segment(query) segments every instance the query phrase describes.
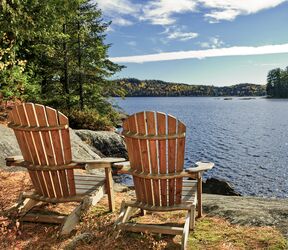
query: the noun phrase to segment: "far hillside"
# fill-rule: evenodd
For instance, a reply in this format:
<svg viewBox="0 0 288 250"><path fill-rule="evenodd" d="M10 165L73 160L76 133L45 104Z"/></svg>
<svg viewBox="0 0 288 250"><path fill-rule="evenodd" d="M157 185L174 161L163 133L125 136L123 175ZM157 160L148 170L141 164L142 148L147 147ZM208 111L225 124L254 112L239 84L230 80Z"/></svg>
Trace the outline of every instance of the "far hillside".
<svg viewBox="0 0 288 250"><path fill-rule="evenodd" d="M149 96L266 96L266 85L260 85L249 83L243 83L235 85L229 86L221 87L202 85L192 85L180 83L174 83L157 80L141 80L133 78L126 78L122 79L115 80L125 91L127 96L136 96L140 97Z"/></svg>

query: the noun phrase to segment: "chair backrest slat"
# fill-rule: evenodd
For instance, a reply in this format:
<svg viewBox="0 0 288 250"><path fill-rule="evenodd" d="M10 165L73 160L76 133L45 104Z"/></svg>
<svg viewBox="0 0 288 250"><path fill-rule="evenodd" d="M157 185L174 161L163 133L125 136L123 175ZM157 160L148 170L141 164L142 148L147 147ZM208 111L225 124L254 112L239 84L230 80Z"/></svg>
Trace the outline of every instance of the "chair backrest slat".
<svg viewBox="0 0 288 250"><path fill-rule="evenodd" d="M62 188L64 196L73 195L77 194L76 193L75 182L74 178L74 174L73 170L69 169L67 169L65 175L65 171L60 171L60 176ZM72 160L71 143L70 139L69 130L61 130L62 146L64 157L64 164L70 163ZM59 125L67 125L68 123L68 119L65 115L60 112L58 112Z"/></svg>
<svg viewBox="0 0 288 250"><path fill-rule="evenodd" d="M177 148L176 147L176 140L168 140L168 173L175 173ZM169 189L169 204L170 206L174 205L175 199L175 179L171 179L168 181ZM171 135L176 134L176 122L177 122L176 118L169 115L167 116L168 124L168 134Z"/></svg>
<svg viewBox="0 0 288 250"><path fill-rule="evenodd" d="M160 140L162 141L158 141L159 165L159 170L160 174L166 174L167 172L167 158L166 160L167 154L166 149L167 145L167 141L165 140ZM166 135L166 115L163 113L157 113L157 135ZM167 206L167 180L160 180L161 192L161 205L163 206Z"/></svg>
<svg viewBox="0 0 288 250"><path fill-rule="evenodd" d="M142 171L145 173L150 173L150 168L149 164L150 160L150 154L149 156L147 141L145 140L139 140L139 148L141 155L141 161ZM146 113L142 112L136 114L137 130L138 133L143 134L147 134L146 129L145 114ZM149 205L153 205L153 196L152 191L151 180L145 178L144 182L144 186L145 194L147 201Z"/></svg>
<svg viewBox="0 0 288 250"><path fill-rule="evenodd" d="M149 150L150 156L151 172L154 174L159 174L158 159L157 145L157 141L155 140L151 140L147 143L149 143L149 147L150 151ZM147 133L150 134L156 134L156 121L155 114L156 113L147 111L146 113L147 127ZM159 180L152 180L153 184L154 202L155 206L160 206L160 189Z"/></svg>
<svg viewBox="0 0 288 250"><path fill-rule="evenodd" d="M181 203L182 187L182 177L172 178L163 178L163 174L170 174L183 171L185 143L185 134L186 128L184 124L173 116L158 112L147 111L134 114L128 117L123 124L123 134L125 137L130 163L132 170L138 172L133 175L137 200L149 205L162 206L171 206ZM159 175L159 179L153 177L153 180L146 178L147 174Z"/></svg>
<svg viewBox="0 0 288 250"><path fill-rule="evenodd" d="M185 144L185 138L179 138L177 141L177 154L176 171L179 172L183 169L184 163ZM177 177L176 182L176 204L180 204L181 202L181 198L182 186L183 182L182 179L178 179ZM178 120L178 129L177 129L179 134L186 133L186 127L182 122Z"/></svg>

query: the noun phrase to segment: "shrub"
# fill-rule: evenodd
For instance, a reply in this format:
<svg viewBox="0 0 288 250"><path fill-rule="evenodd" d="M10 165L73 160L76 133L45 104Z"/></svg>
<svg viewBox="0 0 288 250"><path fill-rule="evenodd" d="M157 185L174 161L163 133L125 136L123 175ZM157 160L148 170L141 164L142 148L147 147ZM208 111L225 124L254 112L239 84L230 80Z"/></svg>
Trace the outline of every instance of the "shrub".
<svg viewBox="0 0 288 250"><path fill-rule="evenodd" d="M96 110L89 110L87 109L83 111L76 109L74 109L66 113L65 110L63 113L67 114L67 115L69 119L69 124L71 128L76 129L80 129L101 130L112 130L114 125L115 125L113 121L116 118L111 119L113 115L116 116L118 115L115 111L114 114L104 115L100 115L98 111Z"/></svg>

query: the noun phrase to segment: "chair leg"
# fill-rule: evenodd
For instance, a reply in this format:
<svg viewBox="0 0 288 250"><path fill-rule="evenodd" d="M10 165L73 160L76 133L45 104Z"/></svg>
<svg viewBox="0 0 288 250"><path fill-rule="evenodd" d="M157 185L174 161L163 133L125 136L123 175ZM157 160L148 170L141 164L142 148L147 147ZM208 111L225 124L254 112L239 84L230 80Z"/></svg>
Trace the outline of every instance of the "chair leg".
<svg viewBox="0 0 288 250"><path fill-rule="evenodd" d="M190 224L191 216L191 211L188 211L186 217L184 226L183 230L182 239L181 249L183 250L187 249L187 244L189 233Z"/></svg>
<svg viewBox="0 0 288 250"><path fill-rule="evenodd" d="M191 213L190 216L191 216L190 219L190 230L193 230L195 226L195 206L192 206L190 213Z"/></svg>
<svg viewBox="0 0 288 250"><path fill-rule="evenodd" d="M83 202L81 202L67 217L62 227L61 234L62 235L66 235L70 233L75 227L78 223L79 223L82 212L82 208Z"/></svg>
<svg viewBox="0 0 288 250"><path fill-rule="evenodd" d="M114 212L115 210L115 206L114 193L113 182L112 173L112 169L110 168L105 168L106 184L106 191L108 195L109 208L111 212Z"/></svg>
<svg viewBox="0 0 288 250"><path fill-rule="evenodd" d="M146 210L142 209L140 209L140 214L141 216L145 216L146 214Z"/></svg>
<svg viewBox="0 0 288 250"><path fill-rule="evenodd" d="M41 202L34 200L30 198L25 198L22 202L18 208L18 211L21 216L25 215L28 212L35 206Z"/></svg>

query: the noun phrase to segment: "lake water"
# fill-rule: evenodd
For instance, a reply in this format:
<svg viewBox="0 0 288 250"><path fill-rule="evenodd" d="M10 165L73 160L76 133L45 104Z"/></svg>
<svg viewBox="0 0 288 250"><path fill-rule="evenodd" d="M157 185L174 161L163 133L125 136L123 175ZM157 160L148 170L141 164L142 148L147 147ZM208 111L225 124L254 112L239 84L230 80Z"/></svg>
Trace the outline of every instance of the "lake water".
<svg viewBox="0 0 288 250"><path fill-rule="evenodd" d="M215 163L215 168L205 174L203 178L214 177L227 180L236 188L234 189L244 195L252 195L272 197L288 197L288 100L274 100L262 98L258 98L249 100L244 100L240 98L234 98L231 100L224 100L224 98L202 97L131 97L124 100L116 98L116 102L123 110L129 114L140 111L147 110L159 111L171 114L183 121L187 127L186 147L185 156L185 166L189 166L194 162L201 160L211 161Z"/></svg>

